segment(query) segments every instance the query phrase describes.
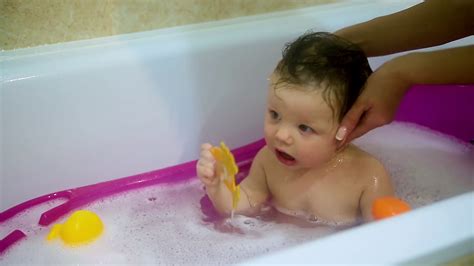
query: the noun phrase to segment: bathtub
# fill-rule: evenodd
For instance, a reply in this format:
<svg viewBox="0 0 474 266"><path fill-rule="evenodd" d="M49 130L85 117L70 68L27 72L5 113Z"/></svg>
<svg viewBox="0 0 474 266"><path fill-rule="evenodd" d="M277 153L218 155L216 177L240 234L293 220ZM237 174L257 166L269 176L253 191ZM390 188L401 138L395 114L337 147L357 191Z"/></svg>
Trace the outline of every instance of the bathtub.
<svg viewBox="0 0 474 266"><path fill-rule="evenodd" d="M0 210L5 210L31 199L54 192L117 179L195 161L201 143L225 141L229 147L240 147L261 139L265 97L266 80L281 55L282 45L308 30L329 31L409 7L419 1L350 1L298 10L104 38L1 52L1 147ZM368 263L444 262L473 252L473 192L458 194L399 217L358 227L289 249L252 259L244 263ZM474 138L474 111L471 105L474 100L474 90L472 86L440 86L426 90L426 86L420 86L409 92L396 118L421 124L468 141ZM374 69L393 56L372 58L370 62ZM448 47L474 43L471 37L441 46ZM439 111L439 96L444 99L448 113ZM383 231L385 246L378 245ZM364 245L354 244L364 238ZM455 88L459 94L450 93Z"/></svg>

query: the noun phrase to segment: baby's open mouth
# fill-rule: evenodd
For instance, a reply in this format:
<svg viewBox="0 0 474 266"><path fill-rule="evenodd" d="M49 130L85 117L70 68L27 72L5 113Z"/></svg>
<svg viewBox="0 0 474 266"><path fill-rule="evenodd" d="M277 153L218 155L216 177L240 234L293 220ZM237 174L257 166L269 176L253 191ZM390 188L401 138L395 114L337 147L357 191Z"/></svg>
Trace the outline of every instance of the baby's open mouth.
<svg viewBox="0 0 474 266"><path fill-rule="evenodd" d="M297 162L296 161L295 158L288 154L280 150L276 149L275 149L277 157L279 160L281 162L286 165L292 165Z"/></svg>

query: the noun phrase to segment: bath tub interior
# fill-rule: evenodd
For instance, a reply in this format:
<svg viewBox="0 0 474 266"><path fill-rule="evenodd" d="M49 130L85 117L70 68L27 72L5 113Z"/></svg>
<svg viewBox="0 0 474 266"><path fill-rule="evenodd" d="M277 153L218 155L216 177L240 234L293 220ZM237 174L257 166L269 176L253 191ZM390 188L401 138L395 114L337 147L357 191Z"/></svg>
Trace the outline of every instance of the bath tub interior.
<svg viewBox="0 0 474 266"><path fill-rule="evenodd" d="M330 31L386 13L391 13L416 2L396 3L368 3L346 3L233 21L122 36L41 48L35 48L3 53L2 63L4 71L1 90L2 115L2 161L0 198L2 211L33 198L53 192L134 176L139 183L141 175L195 160L200 143L209 141L218 144L222 139L233 149L259 140L262 136L262 123L264 110L266 79L280 56L282 45L309 29ZM318 251L322 254L336 244L344 244L349 255L355 249L347 246L348 238L373 237L380 230L388 230L385 236L399 244L411 247L424 241L414 235L399 239L396 233L403 228L419 231L420 236L430 230L419 225L428 223L431 217L439 217L440 221L432 223L432 228L451 227L439 239L438 245L427 245L403 256L401 250L384 259L371 255L368 251L358 253L359 261L399 262L422 257L438 249L449 250L472 238L473 234L465 223L472 222L472 217L459 209L463 204L472 210L472 204L466 198L472 197L472 180L462 178L435 201L441 201L411 214L382 223L366 225L306 244L299 250L297 246L285 253L288 260L295 254L307 254L301 258L316 258L305 253L304 247L320 244ZM470 103L474 102L473 86L434 86L422 85L414 88L406 97L397 116L397 120L414 122L453 136L465 142L474 137L473 109ZM465 220L460 224L444 220L441 214L446 209L455 220ZM391 57L371 58L371 65L375 68ZM449 186L449 182L443 181L429 187L431 192ZM473 43L472 37L445 45L447 47ZM459 249L441 259L473 251ZM333 251L325 253L328 260L337 258ZM472 158L463 153L460 160ZM387 248L377 247L382 255ZM62 201L46 206L51 209Z"/></svg>

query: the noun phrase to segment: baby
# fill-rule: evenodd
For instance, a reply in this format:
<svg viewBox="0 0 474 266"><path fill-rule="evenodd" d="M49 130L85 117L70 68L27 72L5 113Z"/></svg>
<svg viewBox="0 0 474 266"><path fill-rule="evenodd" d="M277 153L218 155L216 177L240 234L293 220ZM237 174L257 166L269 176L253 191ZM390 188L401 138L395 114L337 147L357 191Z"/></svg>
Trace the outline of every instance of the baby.
<svg viewBox="0 0 474 266"><path fill-rule="evenodd" d="M284 214L304 217L314 222L332 225L349 225L359 222L361 217L366 221L372 220L371 208L373 200L379 197L394 195L389 175L381 163L369 154L351 144L338 149L335 137L340 121L355 101L372 71L364 54L356 45L329 33L318 32L305 34L286 46L283 52L283 57L270 77L269 82L264 129L266 145L258 153L253 162L248 176L241 182L240 187L242 192L235 213L249 215L256 214L264 204L270 204ZM218 212L228 215L232 209L232 195L216 173L215 161L210 151L212 146L207 143L202 145L200 158L197 164L197 173L206 188L206 192Z"/></svg>

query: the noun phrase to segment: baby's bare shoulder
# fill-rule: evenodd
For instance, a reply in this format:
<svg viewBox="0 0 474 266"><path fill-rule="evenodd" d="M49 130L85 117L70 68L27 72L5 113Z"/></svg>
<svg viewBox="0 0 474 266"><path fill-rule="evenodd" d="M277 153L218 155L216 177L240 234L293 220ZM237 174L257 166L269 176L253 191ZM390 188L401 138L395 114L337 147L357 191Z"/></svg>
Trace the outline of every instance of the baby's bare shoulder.
<svg viewBox="0 0 474 266"><path fill-rule="evenodd" d="M272 162L271 152L266 145L264 147L260 149L253 160L252 164L256 167L261 169L262 171L267 172L271 167L274 162Z"/></svg>
<svg viewBox="0 0 474 266"><path fill-rule="evenodd" d="M351 145L348 149L348 157L349 157L355 162L359 164L370 166L377 165L382 165L382 163L375 157L371 154L354 145Z"/></svg>
<svg viewBox="0 0 474 266"><path fill-rule="evenodd" d="M369 178L369 182L373 176L379 176L383 179L388 178L389 174L383 164L375 157L369 153L353 145L352 144L349 151L350 155L349 155L352 161L352 165L357 169L358 176L363 177Z"/></svg>
<svg viewBox="0 0 474 266"><path fill-rule="evenodd" d="M260 165L262 169L265 173L266 174L267 182L272 183L272 180L278 180L282 175L282 173L288 171L288 170L284 168L280 165L273 152L266 146L264 146L258 153L253 161L257 161L258 165Z"/></svg>
<svg viewBox="0 0 474 266"><path fill-rule="evenodd" d="M263 167L271 165L275 163L272 153L269 149L268 146L265 145L257 154L255 158L255 160L258 160L259 162Z"/></svg>

